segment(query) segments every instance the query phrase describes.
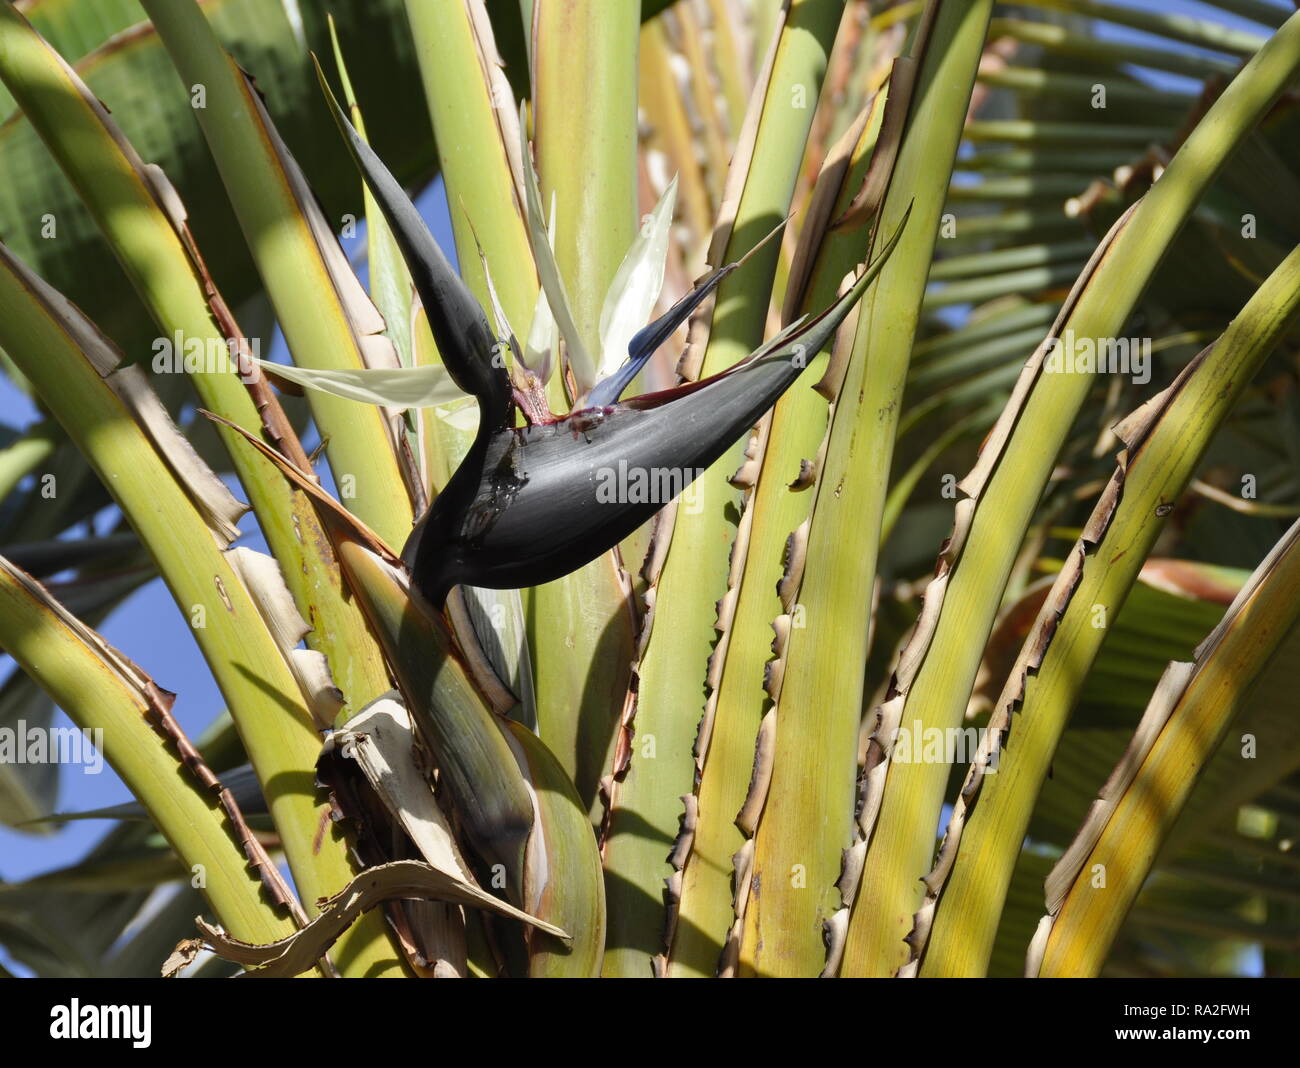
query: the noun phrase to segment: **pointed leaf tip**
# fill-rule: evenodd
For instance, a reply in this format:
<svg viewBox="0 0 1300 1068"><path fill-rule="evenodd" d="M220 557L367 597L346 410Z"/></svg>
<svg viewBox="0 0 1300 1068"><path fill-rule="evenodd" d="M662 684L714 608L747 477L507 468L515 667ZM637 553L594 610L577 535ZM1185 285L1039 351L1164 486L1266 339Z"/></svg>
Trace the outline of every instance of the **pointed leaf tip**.
<svg viewBox="0 0 1300 1068"><path fill-rule="evenodd" d="M510 413L510 388L505 372L497 357L497 340L480 305L453 269L412 202L381 160L357 133L342 110L329 85L317 58L313 56L320 84L337 125L364 180L388 222L428 316L431 330L446 369L461 390L478 398L484 411L483 426L504 426Z"/></svg>

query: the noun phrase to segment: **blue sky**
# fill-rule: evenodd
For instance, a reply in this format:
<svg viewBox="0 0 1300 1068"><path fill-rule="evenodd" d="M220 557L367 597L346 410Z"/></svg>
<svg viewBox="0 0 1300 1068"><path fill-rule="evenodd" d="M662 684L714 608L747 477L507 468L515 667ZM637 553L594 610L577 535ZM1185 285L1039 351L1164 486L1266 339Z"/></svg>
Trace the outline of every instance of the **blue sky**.
<svg viewBox="0 0 1300 1068"><path fill-rule="evenodd" d="M163 585L158 580L131 596L101 629L108 640L142 665L164 687L178 692L176 714L187 731L196 736L223 707L222 700L192 639L189 627L181 625L176 609ZM85 853L110 825L100 821L71 823L54 836L38 837L0 828L0 878L12 881L74 860ZM96 777L71 767L62 776L59 805L62 810L93 808L126 800L129 795L109 768ZM1263 32L1260 27L1195 0L1149 0L1145 8L1207 16L1220 23ZM439 180L420 199L421 209L443 247L453 254L444 193ZM28 398L0 377L0 422L21 428L34 420L35 410ZM1154 84L1191 90L1196 84L1180 77L1147 73ZM1118 27L1104 27L1107 36L1144 43L1159 41ZM364 255L364 228L344 245L355 262ZM277 337L272 359L283 359L283 344ZM246 531L256 528L251 514L241 522ZM7 674L11 663L0 656L0 673ZM244 543L258 545L261 537L250 533Z"/></svg>

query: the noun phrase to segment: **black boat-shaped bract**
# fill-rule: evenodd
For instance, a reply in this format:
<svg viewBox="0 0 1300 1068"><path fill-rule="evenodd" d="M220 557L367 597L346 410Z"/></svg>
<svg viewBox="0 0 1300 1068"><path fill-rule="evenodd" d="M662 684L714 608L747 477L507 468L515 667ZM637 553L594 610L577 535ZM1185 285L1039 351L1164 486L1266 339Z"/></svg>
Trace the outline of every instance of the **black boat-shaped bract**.
<svg viewBox="0 0 1300 1068"><path fill-rule="evenodd" d="M454 585L507 589L534 586L572 572L615 546L689 486L772 406L828 342L892 251L903 227L847 291L820 315L795 325L747 359L708 379L621 401L617 400L632 374L727 272L726 266L631 340L628 363L590 394L599 403L552 422L515 428L508 374L493 362L494 334L478 302L451 267L401 187L345 117L321 75L330 106L365 181L393 231L426 312L441 359L457 385L479 401L479 431L465 457L410 536L402 554L418 590L438 607Z"/></svg>

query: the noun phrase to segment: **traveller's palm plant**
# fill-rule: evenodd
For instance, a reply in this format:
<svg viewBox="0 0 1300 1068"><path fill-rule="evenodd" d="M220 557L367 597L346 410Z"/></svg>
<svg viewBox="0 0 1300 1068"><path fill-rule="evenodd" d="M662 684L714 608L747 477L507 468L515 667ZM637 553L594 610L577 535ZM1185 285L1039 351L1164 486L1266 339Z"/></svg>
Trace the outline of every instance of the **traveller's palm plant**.
<svg viewBox="0 0 1300 1068"><path fill-rule="evenodd" d="M0 944L36 974L497 975L1093 975L1295 970L1296 695L1283 686L1300 640L1295 323L1300 304L1297 127L1300 19L1267 0L1223 0L1203 18L1076 0L867 3L815 0L349 2L283 8L257 0L129 0L95 7L32 0L0 8L1 131L0 344L12 379L39 403L43 421L0 440L0 645L18 665L0 692L0 725L48 724L54 705L91 730L137 803L99 813L54 813L52 780L37 767L0 763L0 819L30 832L82 815L120 820L88 858L0 890ZM133 589L161 576L210 667L229 712L191 743L171 710L186 680L153 678L93 630ZM403 192L436 162L459 274ZM335 239L366 218L367 291ZM121 521L104 537L79 529L111 500ZM260 358L274 320L293 364ZM268 554L237 543L241 524L261 530ZM419 74L434 135L416 116Z"/></svg>

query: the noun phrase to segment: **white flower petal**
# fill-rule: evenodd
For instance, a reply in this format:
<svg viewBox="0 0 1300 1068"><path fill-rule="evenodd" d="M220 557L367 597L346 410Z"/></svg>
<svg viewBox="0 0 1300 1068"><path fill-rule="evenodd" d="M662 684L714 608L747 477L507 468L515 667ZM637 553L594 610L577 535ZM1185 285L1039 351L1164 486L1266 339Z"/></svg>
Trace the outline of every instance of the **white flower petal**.
<svg viewBox="0 0 1300 1068"><path fill-rule="evenodd" d="M443 367L435 366L345 370L309 368L280 364L257 359L257 363L271 373L302 386L348 399L381 406L397 408L421 408L448 403L464 396Z"/></svg>
<svg viewBox="0 0 1300 1068"><path fill-rule="evenodd" d="M661 197L653 212L646 218L613 279L603 305L600 320L602 354L598 377L603 378L614 372L627 358L629 340L649 321L662 289L678 183L675 176Z"/></svg>

